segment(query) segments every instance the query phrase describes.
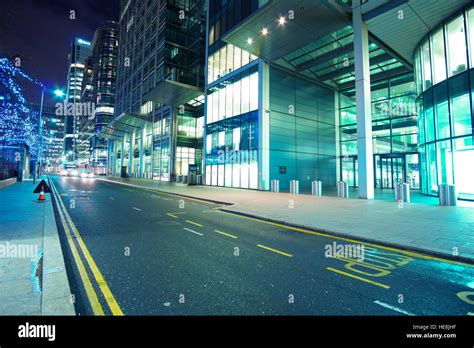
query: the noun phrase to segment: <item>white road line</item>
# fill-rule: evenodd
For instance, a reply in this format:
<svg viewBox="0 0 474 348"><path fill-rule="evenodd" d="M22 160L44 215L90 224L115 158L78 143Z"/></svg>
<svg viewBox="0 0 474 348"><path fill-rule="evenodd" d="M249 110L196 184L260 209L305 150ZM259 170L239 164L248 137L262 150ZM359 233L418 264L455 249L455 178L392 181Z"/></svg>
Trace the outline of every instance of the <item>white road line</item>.
<svg viewBox="0 0 474 348"><path fill-rule="evenodd" d="M394 306L381 302L377 300L373 302L381 306L395 311L401 313L411 316L415 316L415 314L409 312Z"/></svg>
<svg viewBox="0 0 474 348"><path fill-rule="evenodd" d="M186 228L182 228L185 230L198 235L201 236L202 236L204 235L200 233L193 230Z"/></svg>
<svg viewBox="0 0 474 348"><path fill-rule="evenodd" d="M140 211L142 210L136 207L133 207L134 210Z"/></svg>

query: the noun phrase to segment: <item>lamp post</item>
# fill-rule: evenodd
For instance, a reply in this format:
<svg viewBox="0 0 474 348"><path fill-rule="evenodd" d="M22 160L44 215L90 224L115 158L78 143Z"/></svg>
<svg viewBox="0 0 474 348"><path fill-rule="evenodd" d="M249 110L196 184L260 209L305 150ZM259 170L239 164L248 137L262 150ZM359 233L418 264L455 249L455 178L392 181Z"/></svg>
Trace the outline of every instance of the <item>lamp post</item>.
<svg viewBox="0 0 474 348"><path fill-rule="evenodd" d="M37 159L35 167L34 176L33 182L36 183L37 176L40 177L41 175L41 170L43 151L43 114L44 96L46 88L44 85L39 82L34 82L41 87L42 91L41 94L40 109L38 125L39 129L38 130L38 137L39 135L38 144L38 148ZM57 89L53 91L55 96L60 97L64 97L64 93L61 89Z"/></svg>
<svg viewBox="0 0 474 348"><path fill-rule="evenodd" d="M41 87L41 94L40 109L38 125L38 137L39 135L38 144L38 149L33 178L33 182L35 185L36 181L38 175L39 178L41 175L41 161L43 141L42 136L43 138L43 106L45 87L44 85L38 82L34 82L37 84Z"/></svg>

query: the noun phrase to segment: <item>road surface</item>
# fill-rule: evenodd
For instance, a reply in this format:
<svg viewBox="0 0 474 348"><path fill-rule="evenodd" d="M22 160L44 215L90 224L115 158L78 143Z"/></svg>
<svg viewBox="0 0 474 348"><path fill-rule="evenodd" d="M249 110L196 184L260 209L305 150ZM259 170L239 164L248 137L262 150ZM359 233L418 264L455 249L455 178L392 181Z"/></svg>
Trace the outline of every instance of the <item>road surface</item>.
<svg viewBox="0 0 474 348"><path fill-rule="evenodd" d="M339 315L463 315L474 314L474 306L472 302L473 266L339 238L262 221L220 211L221 205L179 197L163 193L99 180L51 176L56 200L56 215L76 308L79 315Z"/></svg>

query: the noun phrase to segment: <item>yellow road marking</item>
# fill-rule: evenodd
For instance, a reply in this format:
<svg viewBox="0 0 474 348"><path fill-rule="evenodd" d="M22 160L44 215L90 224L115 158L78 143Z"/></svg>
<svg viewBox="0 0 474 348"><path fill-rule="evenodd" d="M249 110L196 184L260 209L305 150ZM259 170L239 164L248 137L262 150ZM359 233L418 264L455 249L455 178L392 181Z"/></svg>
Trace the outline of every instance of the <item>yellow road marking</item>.
<svg viewBox="0 0 474 348"><path fill-rule="evenodd" d="M238 237L231 234L229 234L219 230L213 230L217 233L227 236L232 238L237 239Z"/></svg>
<svg viewBox="0 0 474 348"><path fill-rule="evenodd" d="M61 222L65 231L68 243L70 248L77 267L79 272L80 277L85 289L86 295L88 299L94 315L99 316L103 316L105 314L89 277L72 238L71 234L66 222L63 214L60 207L58 205L58 210L60 217ZM56 198L57 200L57 196L55 193ZM53 189L54 192L54 186Z"/></svg>
<svg viewBox="0 0 474 348"><path fill-rule="evenodd" d="M89 266L100 289L113 315L123 315L123 313L115 298L110 289L105 279L96 264L84 242L79 232L74 224L65 207L61 199L59 197L58 202L62 207L66 218L73 230L81 250Z"/></svg>
<svg viewBox="0 0 474 348"><path fill-rule="evenodd" d="M465 302L469 304L474 305L474 295L474 291L465 291L457 293L458 298ZM469 298L471 295L473 298Z"/></svg>
<svg viewBox="0 0 474 348"><path fill-rule="evenodd" d="M362 241L328 234L309 230L303 228L295 227L278 223L273 222L234 213L229 211L220 211L242 218L270 225L275 226L302 233L319 236L325 237L333 239L345 241L353 243L361 244L374 247L380 249L388 250L392 251L413 257L455 264L471 267L474 267L474 265L459 261L457 261L430 256L418 253L395 248Z"/></svg>
<svg viewBox="0 0 474 348"><path fill-rule="evenodd" d="M293 255L291 254L286 253L269 247L259 244L256 245L259 247L273 252L289 257L293 257Z"/></svg>
<svg viewBox="0 0 474 348"><path fill-rule="evenodd" d="M203 225L190 220L184 220L187 222L194 225L199 227L203 227Z"/></svg>
<svg viewBox="0 0 474 348"><path fill-rule="evenodd" d="M181 214L185 214L185 212L179 212L175 213L169 213L165 214L167 215L174 218L179 218L175 215Z"/></svg>
<svg viewBox="0 0 474 348"><path fill-rule="evenodd" d="M327 267L326 269L340 274L343 275L366 282L370 284L378 286L389 290L390 286L376 282L372 281L371 280L347 273L343 271L338 270L330 267Z"/></svg>

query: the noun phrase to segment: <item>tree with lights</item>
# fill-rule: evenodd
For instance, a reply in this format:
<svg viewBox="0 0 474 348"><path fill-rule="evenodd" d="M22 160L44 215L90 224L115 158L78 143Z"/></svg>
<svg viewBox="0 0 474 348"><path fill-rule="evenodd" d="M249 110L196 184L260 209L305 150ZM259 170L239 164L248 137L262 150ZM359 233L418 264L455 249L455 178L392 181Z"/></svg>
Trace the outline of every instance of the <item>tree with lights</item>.
<svg viewBox="0 0 474 348"><path fill-rule="evenodd" d="M38 139L38 125L39 113L28 106L27 101L23 94L20 83L23 79L30 82L37 83L32 78L13 65L8 58L0 58L0 147L24 144L28 146L30 154L34 157L36 156L38 149L37 143Z"/></svg>

